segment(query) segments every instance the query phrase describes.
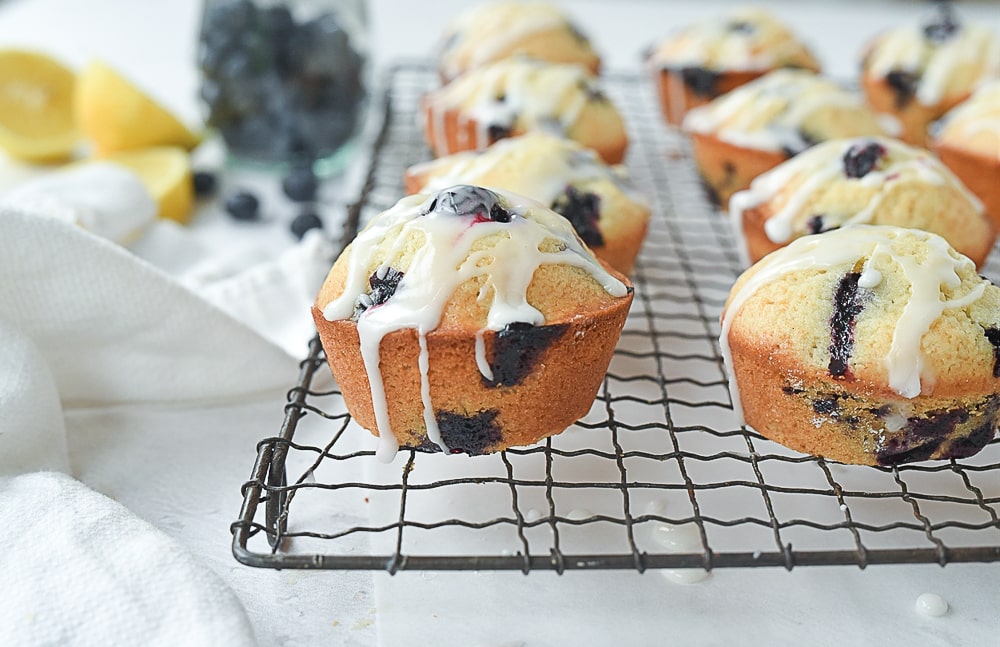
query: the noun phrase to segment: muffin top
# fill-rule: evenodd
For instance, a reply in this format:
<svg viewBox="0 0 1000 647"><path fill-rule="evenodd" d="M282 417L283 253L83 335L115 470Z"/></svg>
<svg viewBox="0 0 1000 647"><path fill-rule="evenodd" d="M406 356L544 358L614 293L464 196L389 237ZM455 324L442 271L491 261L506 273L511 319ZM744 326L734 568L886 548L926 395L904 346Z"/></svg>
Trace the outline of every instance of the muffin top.
<svg viewBox="0 0 1000 647"><path fill-rule="evenodd" d="M866 107L860 96L848 91L832 81L803 70L775 70L693 110L686 115L683 126L687 131L712 135L735 146L770 151L783 151L789 156L795 155L818 142L836 138L884 134L875 114Z"/></svg>
<svg viewBox="0 0 1000 647"><path fill-rule="evenodd" d="M977 154L987 159L1000 159L1000 80L994 80L984 84L968 99L948 113L943 119L941 128L934 139L937 144L956 148Z"/></svg>
<svg viewBox="0 0 1000 647"><path fill-rule="evenodd" d="M623 278L606 270L578 238L568 221L540 204L514 194L461 184L429 195L410 195L373 219L336 261L317 299L317 306L328 320L353 319L361 330L378 330L381 334L410 327L424 334L433 330L472 332L499 330L512 323L542 324L568 320L603 307L631 292Z"/></svg>
<svg viewBox="0 0 1000 647"><path fill-rule="evenodd" d="M1000 384L1000 289L978 275L973 263L950 247L941 236L916 230L885 226L859 226L803 237L765 257L741 276L732 289L722 316L721 346L728 366L733 366L728 338L738 330L744 342L790 358L803 366L802 379L823 376L856 384L859 389L878 396L911 398L931 394L944 396L980 392L995 392Z"/></svg>
<svg viewBox="0 0 1000 647"><path fill-rule="evenodd" d="M885 78L896 93L896 106L902 109L913 97L924 106L933 106L947 100L954 100L967 94L984 80L1000 78L1000 38L988 28L979 25L959 23L947 3L940 3L939 14L928 22L902 25L877 36L869 46L862 65L865 75L875 78Z"/></svg>
<svg viewBox="0 0 1000 647"><path fill-rule="evenodd" d="M537 132L500 141L483 152L464 152L413 165L407 172L422 182L422 192L436 191L457 184L471 184L508 191L529 197L550 207L571 221L580 237L590 246L601 246L603 240L598 222L604 214L617 214L630 202L648 212L647 202L631 183L623 166L605 164L596 153L575 142L544 133ZM569 208L589 193L598 197L592 209L582 210Z"/></svg>
<svg viewBox="0 0 1000 647"><path fill-rule="evenodd" d="M548 4L529 2L498 2L479 6L466 10L445 28L439 48L439 71L445 82L453 79L468 70L510 57L521 56L556 63L577 63L596 73L600 61L589 41L560 9Z"/></svg>
<svg viewBox="0 0 1000 647"><path fill-rule="evenodd" d="M993 236L981 203L938 159L925 150L888 138L860 138L822 143L754 179L749 189L735 194L729 204L735 230L740 231L744 211L764 205L768 212L763 231L772 242L783 243L800 236L858 224L883 224L917 228L935 232L955 241L967 241L977 246ZM964 254L963 245L955 244Z"/></svg>
<svg viewBox="0 0 1000 647"><path fill-rule="evenodd" d="M539 130L587 143L599 151L602 143L625 141L627 137L622 119L616 108L601 90L596 77L577 65L546 63L524 59L507 59L466 73L448 84L424 96L424 106L440 124L434 130L436 139L445 137L444 116L448 111L459 111L465 118L474 120L483 135L479 140L492 142L509 136ZM432 141L432 146L438 153L449 150L446 141Z"/></svg>
<svg viewBox="0 0 1000 647"><path fill-rule="evenodd" d="M819 65L810 52L787 27L768 12L757 9L742 9L686 27L656 45L647 56L647 64L655 68L675 69L697 67L719 72L732 71L757 71L785 67L798 67L819 71Z"/></svg>

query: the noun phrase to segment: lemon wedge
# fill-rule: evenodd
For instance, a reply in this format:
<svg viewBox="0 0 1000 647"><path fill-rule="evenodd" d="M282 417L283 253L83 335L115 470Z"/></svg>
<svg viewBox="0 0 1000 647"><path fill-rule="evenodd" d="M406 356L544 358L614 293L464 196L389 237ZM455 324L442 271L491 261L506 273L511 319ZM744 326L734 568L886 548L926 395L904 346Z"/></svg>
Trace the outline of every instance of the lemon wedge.
<svg viewBox="0 0 1000 647"><path fill-rule="evenodd" d="M158 216L184 224L189 221L194 203L194 195L192 173L189 154L182 148L173 146L165 146L132 151L124 151L108 155L103 159L123 166L134 172L139 177L158 205Z"/></svg>
<svg viewBox="0 0 1000 647"><path fill-rule="evenodd" d="M73 117L74 74L60 63L42 54L21 50L0 50L0 146L15 158L36 162L62 161L72 154L78 139Z"/></svg>
<svg viewBox="0 0 1000 647"><path fill-rule="evenodd" d="M118 151L147 148L157 146L178 146L189 150L199 143L200 139L173 115L127 79L106 64L96 61L89 64L78 76L74 104L77 123L82 133L94 143L96 154L102 157Z"/></svg>

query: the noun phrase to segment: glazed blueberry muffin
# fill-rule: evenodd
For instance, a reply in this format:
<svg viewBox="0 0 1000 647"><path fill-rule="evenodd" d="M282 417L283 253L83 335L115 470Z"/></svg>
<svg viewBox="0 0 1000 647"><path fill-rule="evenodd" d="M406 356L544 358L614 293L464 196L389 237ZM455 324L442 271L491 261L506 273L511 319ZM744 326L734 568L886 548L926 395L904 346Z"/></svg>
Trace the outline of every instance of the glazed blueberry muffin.
<svg viewBox="0 0 1000 647"><path fill-rule="evenodd" d="M683 123L684 130L691 134L694 157L711 199L725 208L734 192L747 188L755 177L820 142L831 139L884 134L875 115L865 106L861 97L824 78L803 70L777 70L766 75L689 112Z"/></svg>
<svg viewBox="0 0 1000 647"><path fill-rule="evenodd" d="M647 202L632 185L623 166L608 166L592 151L574 142L541 132L500 141L483 152L463 152L411 166L406 172L405 182L408 193L432 192L458 184L471 184L513 192L539 201L569 220L579 236L597 256L622 273L629 274L646 233L650 212Z"/></svg>
<svg viewBox="0 0 1000 647"><path fill-rule="evenodd" d="M939 157L983 203L987 214L992 218L995 227L1000 228L1000 81L995 80L982 86L968 99L946 115L931 142L931 148Z"/></svg>
<svg viewBox="0 0 1000 647"><path fill-rule="evenodd" d="M974 264L933 233L886 226L857 226L804 237L764 258L740 277L731 292L723 316L720 343L729 373L733 403L748 425L766 437L795 450L845 463L888 466L929 459L965 458L976 453L992 440L1000 422L1000 289L978 275Z"/></svg>
<svg viewBox="0 0 1000 647"><path fill-rule="evenodd" d="M973 89L986 80L1000 78L1000 40L994 32L984 26L961 23L953 13L949 3L940 3L938 15L927 23L905 25L879 35L868 47L862 63L862 86L869 102L876 111L893 117L899 121L899 137L910 144L925 145L928 125L969 96Z"/></svg>
<svg viewBox="0 0 1000 647"><path fill-rule="evenodd" d="M627 145L625 127L619 112L601 90L595 77L579 66L570 64L553 64L520 59L510 59L472 70L439 89L424 96L422 103L426 139L435 155L440 156L467 150L481 150L501 139L536 131L543 131L573 140L596 151L607 163L616 164L622 161Z"/></svg>
<svg viewBox="0 0 1000 647"><path fill-rule="evenodd" d="M679 125L688 111L773 70L788 67L819 71L819 64L803 43L783 24L767 12L757 9L744 9L686 27L653 47L646 53L646 67L654 75L664 116L668 123Z"/></svg>
<svg viewBox="0 0 1000 647"><path fill-rule="evenodd" d="M475 7L465 11L446 27L439 46L439 73L443 82L449 82L466 71L508 58L523 57L555 63L576 63L597 74L600 67L600 59L590 42L562 11L553 5L529 2L496 2Z"/></svg>
<svg viewBox="0 0 1000 647"><path fill-rule="evenodd" d="M464 185L425 195L408 196L373 220L335 262L312 310L323 346L347 407L356 421L379 437L378 458L390 461L398 447L476 455L528 444L560 432L589 411L608 366L632 300L632 289L626 277L604 267L579 240L568 221L536 202L509 193Z"/></svg>
<svg viewBox="0 0 1000 647"><path fill-rule="evenodd" d="M981 266L992 249L996 232L979 202L950 171L927 151L887 138L860 138L824 142L755 179L748 190L734 195L730 205L732 223L749 261L753 262L798 237L857 224L890 225L920 229L942 235L957 250Z"/></svg>

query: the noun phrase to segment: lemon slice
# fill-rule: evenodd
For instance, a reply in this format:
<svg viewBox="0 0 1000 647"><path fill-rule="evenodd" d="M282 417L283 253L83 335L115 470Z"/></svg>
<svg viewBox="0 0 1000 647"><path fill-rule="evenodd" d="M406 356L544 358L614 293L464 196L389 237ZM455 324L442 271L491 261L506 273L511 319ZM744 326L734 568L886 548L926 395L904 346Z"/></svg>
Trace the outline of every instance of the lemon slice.
<svg viewBox="0 0 1000 647"><path fill-rule="evenodd" d="M157 146L178 146L189 150L199 144L199 138L168 111L116 71L101 62L91 62L80 74L77 81L74 105L78 126L82 133L93 141L98 156L104 156L117 151L147 148Z"/></svg>
<svg viewBox="0 0 1000 647"><path fill-rule="evenodd" d="M194 201L193 181L189 154L180 147L166 146L139 150L118 152L107 156L105 160L124 166L137 174L158 205L158 216L184 224L189 221Z"/></svg>
<svg viewBox="0 0 1000 647"><path fill-rule="evenodd" d="M51 58L35 52L9 49L0 51L0 146L13 156L23 160L38 162L60 161L70 156L78 140L78 134L74 125L72 103L75 78L73 72Z"/></svg>

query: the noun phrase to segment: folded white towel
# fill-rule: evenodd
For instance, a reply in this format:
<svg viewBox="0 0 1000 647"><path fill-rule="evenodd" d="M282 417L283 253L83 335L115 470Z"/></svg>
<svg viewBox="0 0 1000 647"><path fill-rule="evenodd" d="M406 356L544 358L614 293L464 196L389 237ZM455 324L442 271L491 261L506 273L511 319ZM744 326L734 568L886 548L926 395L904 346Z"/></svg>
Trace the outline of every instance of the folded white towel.
<svg viewBox="0 0 1000 647"><path fill-rule="evenodd" d="M193 559L179 544L109 499L86 488L66 475L55 473L35 473L0 480L0 546L0 571L4 585L0 587L0 645L116 646L121 645L218 645L235 646L256 644L249 620L235 595L216 575Z"/></svg>

